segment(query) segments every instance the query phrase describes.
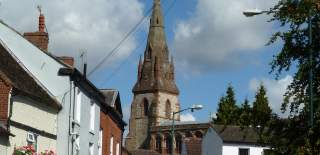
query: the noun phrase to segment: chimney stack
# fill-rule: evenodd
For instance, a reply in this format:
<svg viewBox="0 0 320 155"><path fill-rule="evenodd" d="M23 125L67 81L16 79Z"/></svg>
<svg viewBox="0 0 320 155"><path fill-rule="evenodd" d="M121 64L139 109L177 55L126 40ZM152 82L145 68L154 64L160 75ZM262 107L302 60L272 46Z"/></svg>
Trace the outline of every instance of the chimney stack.
<svg viewBox="0 0 320 155"><path fill-rule="evenodd" d="M46 51L47 52L48 50L49 36L47 32L46 31L45 20L45 16L42 14L41 9L42 8L38 7L40 13L39 18L39 22L38 31L36 32L28 32L24 33L24 37L29 41L42 50Z"/></svg>
<svg viewBox="0 0 320 155"><path fill-rule="evenodd" d="M41 13L40 12L39 21L39 32L45 32L45 16Z"/></svg>

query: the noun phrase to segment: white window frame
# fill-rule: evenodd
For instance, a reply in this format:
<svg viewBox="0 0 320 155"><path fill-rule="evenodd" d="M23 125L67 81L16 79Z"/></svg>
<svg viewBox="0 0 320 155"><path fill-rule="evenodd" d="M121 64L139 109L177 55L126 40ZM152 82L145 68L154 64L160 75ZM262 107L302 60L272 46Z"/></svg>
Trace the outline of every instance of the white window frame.
<svg viewBox="0 0 320 155"><path fill-rule="evenodd" d="M76 136L74 144L75 142L74 146L75 144L75 148L76 152L78 152L79 154L80 150L80 137L81 136L77 135Z"/></svg>
<svg viewBox="0 0 320 155"><path fill-rule="evenodd" d="M98 147L99 155L102 155L102 148L103 144L102 146L103 140L102 141L103 137L103 129L100 128L99 133L99 140Z"/></svg>
<svg viewBox="0 0 320 155"><path fill-rule="evenodd" d="M116 155L120 155L120 144L118 142L116 145Z"/></svg>
<svg viewBox="0 0 320 155"><path fill-rule="evenodd" d="M38 134L37 136L36 134L31 132L27 132L27 139L26 137L27 144L25 145L30 145L31 144L34 148L37 154L38 150L37 138Z"/></svg>
<svg viewBox="0 0 320 155"><path fill-rule="evenodd" d="M92 131L92 133L95 129L95 105L94 101L91 101L90 110L90 131Z"/></svg>
<svg viewBox="0 0 320 155"><path fill-rule="evenodd" d="M78 122L76 123L80 123L81 117L81 105L82 93L78 87L76 90L76 104L75 109L76 107L75 114L75 120Z"/></svg>
<svg viewBox="0 0 320 155"><path fill-rule="evenodd" d="M114 138L115 137L111 136L110 141L110 148L109 152L110 150L110 155L113 155L113 144Z"/></svg>
<svg viewBox="0 0 320 155"><path fill-rule="evenodd" d="M89 155L94 155L94 144L93 143L89 143Z"/></svg>

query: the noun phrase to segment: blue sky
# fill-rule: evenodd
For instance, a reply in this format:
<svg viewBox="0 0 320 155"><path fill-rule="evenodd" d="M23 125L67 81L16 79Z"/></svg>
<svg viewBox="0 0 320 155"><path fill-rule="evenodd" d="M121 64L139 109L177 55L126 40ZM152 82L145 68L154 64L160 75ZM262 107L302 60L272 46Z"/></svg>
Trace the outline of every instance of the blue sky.
<svg viewBox="0 0 320 155"><path fill-rule="evenodd" d="M269 64L273 57L281 48L281 42L271 46L265 46L271 34L278 29L278 25L267 23L268 17L264 15L257 17L247 18L242 15L243 10L253 8L268 9L278 0L176 0L175 5L166 13L165 24L168 45L171 53L175 58L177 84L180 90L180 103L182 108L191 106L193 104L203 104L206 108L192 114L198 121L208 121L210 112L216 112L218 100L224 94L229 83L233 85L239 105L247 97L252 102L257 85L262 82L266 85L271 106L275 112L279 113L280 103L286 87L292 79L289 73L283 74L278 81L274 80L275 76L269 74L270 68ZM110 52L131 29L145 14L152 4L152 0L93 0L89 2L85 0L78 0L76 4L72 0L56 1L44 0L40 1L28 0L1 0L0 18L20 32L33 31L37 30L37 18L39 14L35 6L41 5L46 18L46 22L50 37L49 51L57 55L67 55L75 57L78 67L81 62L79 56L82 51L87 51L88 57L89 71ZM137 75L137 65L139 57L144 51L148 25L147 20L139 27L138 32L128 38L120 47L90 78L99 88L114 88L120 90L123 107L127 120L132 97L131 90L136 80ZM175 0L162 0L164 13Z"/></svg>

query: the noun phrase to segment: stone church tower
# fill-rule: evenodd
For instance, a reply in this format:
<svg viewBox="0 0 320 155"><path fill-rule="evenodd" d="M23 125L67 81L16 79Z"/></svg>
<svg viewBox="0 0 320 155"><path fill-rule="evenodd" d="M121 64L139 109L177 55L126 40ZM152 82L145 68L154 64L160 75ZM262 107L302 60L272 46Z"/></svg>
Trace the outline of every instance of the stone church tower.
<svg viewBox="0 0 320 155"><path fill-rule="evenodd" d="M180 107L178 99L179 91L175 83L175 75L173 58L169 59L169 53L164 28L164 21L161 7L160 0L154 0L153 11L150 21L150 25L147 43L143 59L140 58L138 69L137 81L133 89L134 98L131 107L131 112L129 128L129 133L126 139L126 147L129 151L139 149L150 149L150 128L157 126L162 122L172 120L172 112L179 111ZM181 116L176 115L175 119L179 121Z"/></svg>

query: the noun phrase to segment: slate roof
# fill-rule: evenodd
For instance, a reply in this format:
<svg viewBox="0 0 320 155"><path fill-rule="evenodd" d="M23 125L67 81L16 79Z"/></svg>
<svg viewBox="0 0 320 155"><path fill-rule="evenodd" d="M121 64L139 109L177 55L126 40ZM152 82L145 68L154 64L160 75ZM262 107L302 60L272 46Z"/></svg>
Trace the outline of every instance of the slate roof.
<svg viewBox="0 0 320 155"><path fill-rule="evenodd" d="M118 90L112 89L100 89L100 92L104 95L106 104L107 104L119 113L120 117L123 117L121 102L120 98L120 94Z"/></svg>
<svg viewBox="0 0 320 155"><path fill-rule="evenodd" d="M183 142L187 152L185 152L189 155L201 155L201 146L202 140L198 138L185 138Z"/></svg>
<svg viewBox="0 0 320 155"><path fill-rule="evenodd" d="M105 97L105 101L109 106L114 107L115 105L116 100L118 93L118 91L117 90L109 89L102 89L100 90Z"/></svg>
<svg viewBox="0 0 320 155"><path fill-rule="evenodd" d="M30 73L20 65L18 61L14 59L4 47L1 43L0 45L0 77L9 82L15 89L15 91L18 91L28 95L30 97L39 101L55 107L59 109L61 108L61 106L51 95Z"/></svg>
<svg viewBox="0 0 320 155"><path fill-rule="evenodd" d="M257 144L259 140L259 136L255 128L251 127L247 127L243 129L242 129L238 126L231 126L217 125L213 125L214 130L217 132L225 144L226 143L237 143L235 144L242 143L253 144Z"/></svg>
<svg viewBox="0 0 320 155"><path fill-rule="evenodd" d="M148 150L138 149L140 150L135 150L130 152L131 155L162 155L157 152L152 150Z"/></svg>

